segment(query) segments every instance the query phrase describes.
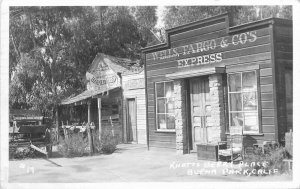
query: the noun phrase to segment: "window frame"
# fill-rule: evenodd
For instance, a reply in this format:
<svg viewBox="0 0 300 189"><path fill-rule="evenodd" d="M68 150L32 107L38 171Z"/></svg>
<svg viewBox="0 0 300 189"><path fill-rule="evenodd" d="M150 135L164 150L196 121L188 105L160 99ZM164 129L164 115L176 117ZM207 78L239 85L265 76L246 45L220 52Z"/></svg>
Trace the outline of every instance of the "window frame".
<svg viewBox="0 0 300 189"><path fill-rule="evenodd" d="M167 102L165 105L165 112L163 113L158 113L158 99L166 99L166 97L157 97L157 84L164 83L164 92L165 94L165 90L166 86L165 83L172 83L174 88L174 82L173 80L166 80L164 81L155 82L154 84L155 96L155 119L156 131L159 132L173 132L177 131L175 129L176 128L175 123L175 104L174 89L173 90L173 94L172 98L174 99L174 112L172 113L167 113ZM165 115L165 119L167 120L166 115L170 114L174 116L174 129L163 129L157 128L159 127L158 120L158 115L160 115L163 114Z"/></svg>
<svg viewBox="0 0 300 189"><path fill-rule="evenodd" d="M231 121L231 114L234 113L240 113L244 114L246 112L251 112L249 113L257 112L257 117L258 131L256 132L245 132L244 127L245 120L245 116L243 114L243 135L261 135L262 133L262 127L261 118L262 120L261 111L261 106L260 87L260 79L259 68L255 69L245 70L235 70L231 72L227 72L227 80L226 78L227 86L227 109L228 113L227 113L226 117L228 120L226 124L226 134L229 134L229 128L232 126ZM253 72L255 73L256 81L256 86L257 84L256 90L250 91L251 92L255 92L256 94L257 106L256 110L248 111L244 111L243 96L243 94L242 87L240 92L235 91L231 92L229 90L230 88L229 75L234 74L240 74L241 78L240 83L241 81L241 88L243 84L243 73L247 73L248 72ZM229 94L241 94L241 100L242 110L240 111L231 111L231 101L230 99L231 95Z"/></svg>

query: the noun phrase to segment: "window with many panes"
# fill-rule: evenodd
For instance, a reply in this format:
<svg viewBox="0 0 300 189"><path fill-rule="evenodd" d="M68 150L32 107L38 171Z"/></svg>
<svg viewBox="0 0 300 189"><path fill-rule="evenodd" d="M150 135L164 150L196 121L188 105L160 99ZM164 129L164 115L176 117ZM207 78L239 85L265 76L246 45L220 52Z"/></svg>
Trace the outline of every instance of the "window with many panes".
<svg viewBox="0 0 300 189"><path fill-rule="evenodd" d="M164 82L158 82L155 84L156 98L156 116L157 130L161 130L170 131L175 130L175 125L174 104L174 94L173 96L174 90L174 86L172 81L168 81Z"/></svg>
<svg viewBox="0 0 300 189"><path fill-rule="evenodd" d="M257 86L257 78L256 71L248 71L244 72L232 73L228 74L228 97L229 101L228 105L229 109L229 126L243 126L243 133L259 133L258 109Z"/></svg>

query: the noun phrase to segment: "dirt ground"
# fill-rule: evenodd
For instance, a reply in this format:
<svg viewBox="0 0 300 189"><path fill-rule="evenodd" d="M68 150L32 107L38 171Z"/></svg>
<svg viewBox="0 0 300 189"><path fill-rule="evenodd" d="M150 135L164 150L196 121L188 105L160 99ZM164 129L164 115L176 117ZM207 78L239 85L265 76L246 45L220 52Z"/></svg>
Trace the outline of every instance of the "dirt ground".
<svg viewBox="0 0 300 189"><path fill-rule="evenodd" d="M230 164L220 164L210 161L197 160L196 154L177 155L175 150L159 150L155 149L148 151L145 145L136 145L132 144L126 145L118 145L118 150L112 154L73 158L64 158L36 159L14 160L9 161L9 183L15 183L19 182L24 183L86 183L123 182L200 182L204 181L213 182L227 182L264 181L291 181L293 176L287 175L283 175L273 174L269 176L248 176L244 174L229 172L239 165L234 165L231 170Z"/></svg>

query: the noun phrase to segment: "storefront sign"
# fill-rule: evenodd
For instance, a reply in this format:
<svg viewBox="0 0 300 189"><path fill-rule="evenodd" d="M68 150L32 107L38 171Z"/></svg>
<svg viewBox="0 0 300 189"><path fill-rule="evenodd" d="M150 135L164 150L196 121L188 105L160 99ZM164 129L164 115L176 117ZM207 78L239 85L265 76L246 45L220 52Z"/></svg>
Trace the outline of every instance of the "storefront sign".
<svg viewBox="0 0 300 189"><path fill-rule="evenodd" d="M196 65L213 63L222 62L222 53L215 53L198 56L185 59L179 59L181 55L182 56L196 53L207 52L217 49L225 49L230 46L243 45L249 43L255 42L257 39L256 31L252 31L219 38L215 39L212 39L204 41L191 44L165 50L152 53L152 55L154 60L166 60L174 57L178 57L178 67L186 67Z"/></svg>
<svg viewBox="0 0 300 189"><path fill-rule="evenodd" d="M113 75L105 78L103 78L99 77L101 78L92 77L91 82L94 84L99 86L104 85L113 85L117 80L117 76Z"/></svg>
<svg viewBox="0 0 300 189"><path fill-rule="evenodd" d="M89 82L87 85L88 90L103 90L103 91L107 90L120 86L120 80L118 75L104 63L102 62L100 62L95 70L92 70L92 73L87 72L86 75L86 77Z"/></svg>
<svg viewBox="0 0 300 189"><path fill-rule="evenodd" d="M14 117L14 120L42 120L43 118L43 116L26 116L22 117Z"/></svg>
<svg viewBox="0 0 300 189"><path fill-rule="evenodd" d="M130 80L125 83L125 89L134 89L143 88L145 87L145 83L144 79L140 78L141 79L136 79Z"/></svg>

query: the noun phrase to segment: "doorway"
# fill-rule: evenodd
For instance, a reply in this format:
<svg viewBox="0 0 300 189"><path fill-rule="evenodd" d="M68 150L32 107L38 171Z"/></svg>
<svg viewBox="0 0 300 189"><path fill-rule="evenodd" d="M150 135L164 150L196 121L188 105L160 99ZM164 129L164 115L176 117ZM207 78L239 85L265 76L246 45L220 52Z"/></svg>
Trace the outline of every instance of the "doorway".
<svg viewBox="0 0 300 189"><path fill-rule="evenodd" d="M130 98L132 99L127 99L127 128L126 132L127 136L127 142L132 142L136 143L137 141L137 118L136 103L136 99L134 98Z"/></svg>
<svg viewBox="0 0 300 189"><path fill-rule="evenodd" d="M190 80L189 93L190 91L190 103L191 115L190 113L191 119L191 135L192 141L191 139L192 144L191 146L194 152L197 149L195 145L200 144L207 143L207 117L210 117L210 101L209 103L210 96L209 91L210 93L209 84L209 80L208 76L204 76L206 77L199 77L191 79Z"/></svg>

